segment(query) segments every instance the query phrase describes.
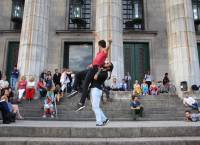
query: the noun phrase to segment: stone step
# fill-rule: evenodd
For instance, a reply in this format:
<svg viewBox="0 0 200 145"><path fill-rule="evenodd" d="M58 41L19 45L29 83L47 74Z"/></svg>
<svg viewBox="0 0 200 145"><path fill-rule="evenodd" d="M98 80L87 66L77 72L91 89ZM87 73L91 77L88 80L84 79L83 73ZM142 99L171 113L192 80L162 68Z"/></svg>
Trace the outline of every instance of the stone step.
<svg viewBox="0 0 200 145"><path fill-rule="evenodd" d="M117 137L123 138L127 138L150 137L179 137L200 136L200 124L198 123L187 122L179 121L141 121L137 122L127 121L110 121L108 125L103 127L95 127L95 121L82 121L84 122L76 121L36 121L17 121L16 123L7 125L0 125L0 137L38 137L73 138L119 138Z"/></svg>
<svg viewBox="0 0 200 145"><path fill-rule="evenodd" d="M170 95L166 94L168 95L150 96L145 96L141 98L142 103L144 107L144 116L142 120L146 119L147 120L179 120L183 118L184 110L185 110L182 104L182 103L178 97L174 95ZM102 108L107 116L112 120L132 120L131 114L130 111L130 97L131 93L129 92L112 92L111 91L110 96L112 99L112 101L105 104L101 104ZM65 120L87 120L94 119L94 114L92 111L92 109L90 101L86 101L86 108L82 111L77 113L74 111L78 101L80 100L80 94L77 95L71 98L64 97L59 105L57 105L58 114L58 118L56 119ZM21 114L27 119L41 120L41 116L43 115L42 102L44 101L38 100L34 100L30 102L24 101L19 105Z"/></svg>
<svg viewBox="0 0 200 145"><path fill-rule="evenodd" d="M173 112L167 110L165 111L158 111L160 110L155 111L151 111L147 110L149 111L144 111L143 118L148 118L153 120L163 118L162 120L171 118L175 118L179 117L183 118L184 113L182 112L184 111L178 111L180 112L175 111L175 113L171 113ZM64 111L60 110L62 111L58 111L58 118L62 119L71 120L73 119L78 120L83 120L83 118L85 118L84 121L87 118L94 118L94 113L90 110L91 111L86 111L86 110L78 112L72 111ZM109 111L105 111L106 116L113 120L120 118L126 118L130 120L132 117L130 111L124 110L125 111L121 110L117 112ZM43 116L43 111L38 111L26 112L27 111L23 112L22 110L21 114L26 118L33 117L37 117L41 118L42 114Z"/></svg>
<svg viewBox="0 0 200 145"><path fill-rule="evenodd" d="M182 115L184 114L184 110L182 110L176 111L178 110L173 111L173 109L171 110L161 110L157 109L159 110L144 110L144 113L142 114L146 115L151 114L149 115L156 114L169 114L173 116ZM72 110L67 111L65 110L59 110L58 109L57 114L64 115L66 115L71 114L78 117L78 115L83 115L92 114L92 115L94 114L92 110L85 110L78 112L76 112ZM120 110L117 112L113 112L113 110L104 110L104 113L110 115L122 115L122 116L126 114L131 114L131 111L129 110ZM31 111L31 114L27 110L24 110L20 111L20 114L28 115L34 115L41 114L45 111L41 110L35 110Z"/></svg>
<svg viewBox="0 0 200 145"><path fill-rule="evenodd" d="M94 121L95 119L96 118L91 118L87 117L86 119L86 117L80 118L75 117L73 118L74 117L67 118L64 116L59 116L58 114L58 117L52 118L48 117L46 118L42 118L42 116L38 116L34 117L33 116L29 117L25 117L24 120L28 120L29 122L29 120L42 121ZM185 119L181 116L171 117L173 116L155 116L157 117L152 118L154 117L147 117L137 118L137 121L164 121L169 120L167 121L172 121L176 120L177 121L181 121ZM113 121L133 121L133 118L131 117L123 117L119 118L121 117L114 118L110 117L109 119Z"/></svg>
<svg viewBox="0 0 200 145"><path fill-rule="evenodd" d="M155 107L155 106L164 108L165 107L177 106L177 104L182 104L182 102L177 98L172 100L165 99L167 100L157 99L153 100L145 99L147 100L141 99L142 104L147 108L150 108ZM118 109L125 108L129 107L130 101L130 99L126 99L122 100L114 100L111 102L106 102L108 103L101 105L105 108ZM75 107L73 106L76 106L80 98L76 97L72 99L63 99L63 100L58 106L57 104L58 108L63 109L70 109ZM23 102L19 106L22 108L30 109L37 108L41 108L42 104L43 104L42 101L37 100L33 100L31 103ZM86 106L91 107L91 105L90 101L87 101L86 104Z"/></svg>
<svg viewBox="0 0 200 145"><path fill-rule="evenodd" d="M148 138L45 138L19 137L21 138L15 137L0 137L0 145L46 145L199 145L200 143L200 138L198 137L183 137L185 138L180 137L176 137Z"/></svg>
<svg viewBox="0 0 200 145"><path fill-rule="evenodd" d="M156 98L148 98L151 96L148 96L140 98L141 100L141 101L145 102L150 101L161 101L165 102L164 101L172 103L175 101L176 102L183 102L177 97L172 97L160 98L160 96L156 96ZM76 96L72 98L65 98L67 97L62 98L62 101L60 102L68 104L78 103L76 102L80 100L80 97ZM112 98L112 102L130 102L130 97L122 98L113 98L113 95ZM37 104L39 102L45 102L42 100L38 99L36 100L32 100L30 103L33 103ZM24 100L23 101L24 103L29 104L29 103L28 101Z"/></svg>

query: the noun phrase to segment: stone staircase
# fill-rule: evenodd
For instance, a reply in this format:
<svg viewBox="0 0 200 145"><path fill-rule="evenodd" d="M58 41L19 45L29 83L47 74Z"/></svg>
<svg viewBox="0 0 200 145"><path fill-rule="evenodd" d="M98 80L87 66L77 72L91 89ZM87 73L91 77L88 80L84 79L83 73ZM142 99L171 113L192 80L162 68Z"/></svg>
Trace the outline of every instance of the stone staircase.
<svg viewBox="0 0 200 145"><path fill-rule="evenodd" d="M60 105L58 105L58 117L53 119L45 119L40 116L42 116L41 101L39 104L39 100L33 100L31 103L24 101L20 105L21 112L26 120L21 120L11 124L6 125L4 124L0 124L0 145L200 145L200 123L188 122L184 122L183 119L184 108L180 99L175 95L164 94L157 96L146 96L141 99L144 108L144 117L138 119L141 121L132 121L129 107L130 97L130 92L111 92L112 101L102 105L104 111L110 119L109 125L102 127L96 127L94 119L94 115L91 109L90 101L87 101L87 106L83 111L77 112L74 111L74 107L80 99L78 95L72 98L65 97Z"/></svg>
<svg viewBox="0 0 200 145"><path fill-rule="evenodd" d="M76 105L80 99L80 93L79 95L69 98L65 97L62 101L60 105L57 105L58 110L58 114L57 118L52 119L48 118L46 119L42 118L43 111L41 108L41 104L40 100L33 100L31 103L24 101L20 105L20 109L21 113L27 121L28 120L49 120L72 121L77 121L86 120L84 121L94 120L94 113L92 112L91 105L90 101L87 101L85 109L81 111L77 112L74 111ZM154 121L163 120L183 120L184 110L183 104L182 103L180 99L175 95L161 94L163 95L155 96L146 96L142 98L141 99L142 103L144 107L144 117L138 119L141 120L146 121L150 120ZM130 112L130 108L129 106L131 93L129 92L111 92L110 96L112 99L112 101L102 105L103 110L110 120L119 121L128 121L132 120L132 117Z"/></svg>
<svg viewBox="0 0 200 145"><path fill-rule="evenodd" d="M101 127L96 127L94 121L84 121L80 122L76 121L26 121L22 120L17 122L13 124L5 125L0 124L0 145L200 145L200 124L198 123L187 122L179 121L142 121L138 122L128 121L111 121L107 126Z"/></svg>

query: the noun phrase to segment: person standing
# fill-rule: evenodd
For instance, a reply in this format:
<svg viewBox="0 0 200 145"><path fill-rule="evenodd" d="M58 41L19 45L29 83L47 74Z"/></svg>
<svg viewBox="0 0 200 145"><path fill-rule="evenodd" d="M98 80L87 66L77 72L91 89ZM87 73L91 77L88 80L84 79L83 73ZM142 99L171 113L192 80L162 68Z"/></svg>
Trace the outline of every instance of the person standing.
<svg viewBox="0 0 200 145"><path fill-rule="evenodd" d="M17 89L16 88L16 86L19 76L19 70L18 70L16 65L15 64L13 71L11 73L10 85L13 90Z"/></svg>
<svg viewBox="0 0 200 145"><path fill-rule="evenodd" d="M94 78L91 83L90 90L91 102L92 106L92 110L94 111L96 119L96 126L102 126L106 125L109 121L107 117L104 114L101 108L100 107L100 103L102 95L103 85L105 81L108 77L108 71L112 72L113 68L113 64L112 63L109 63L105 64L103 69L99 69L99 71L95 74Z"/></svg>
<svg viewBox="0 0 200 145"><path fill-rule="evenodd" d="M125 80L127 84L127 90L130 91L131 91L132 87L131 82L132 79L129 72L128 71L126 77L125 75Z"/></svg>
<svg viewBox="0 0 200 145"><path fill-rule="evenodd" d="M78 111L84 108L85 108L85 104L84 106L87 96L88 92L87 91L90 84L95 74L98 70L100 68L103 66L108 55L108 50L110 49L112 41L110 40L108 40L109 44L106 48L106 42L105 40L101 40L98 42L99 50L99 51L93 61L91 65L89 65L89 68L80 72L75 76L75 80L71 94L68 95L68 97L70 97L78 93L77 88L77 86L81 86L77 83L82 81L80 81L81 80L84 80L83 83L82 95L80 101L77 105L77 110L75 111ZM79 79L79 81L78 80L76 79Z"/></svg>
<svg viewBox="0 0 200 145"><path fill-rule="evenodd" d="M168 73L165 73L165 75L163 79L163 85L167 93L168 91L169 93L169 83L170 81L168 77Z"/></svg>
<svg viewBox="0 0 200 145"><path fill-rule="evenodd" d="M60 79L61 77L61 73L57 70L59 69L55 69L55 74L53 76L53 81L55 86L58 85L61 87Z"/></svg>
<svg viewBox="0 0 200 145"><path fill-rule="evenodd" d="M150 90L150 87L152 83L152 78L150 74L150 71L148 71L145 75L144 79L148 85L148 89ZM149 92L150 94L150 91Z"/></svg>

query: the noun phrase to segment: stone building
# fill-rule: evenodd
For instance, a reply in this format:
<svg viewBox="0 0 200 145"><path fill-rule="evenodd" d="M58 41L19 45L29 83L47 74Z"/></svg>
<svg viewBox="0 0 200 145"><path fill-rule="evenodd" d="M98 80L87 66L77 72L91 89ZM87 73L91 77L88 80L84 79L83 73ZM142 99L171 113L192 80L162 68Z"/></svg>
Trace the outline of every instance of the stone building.
<svg viewBox="0 0 200 145"><path fill-rule="evenodd" d="M56 67L60 69L64 67L77 71L86 67L98 51L97 42L93 34L94 30L101 38L106 40L111 36L113 41L111 50L108 58L114 63L115 67L113 74L116 77L121 78L129 71L133 79L142 80L144 73L150 70L154 80L162 80L164 73L169 71L170 79L179 87L181 81L187 81L189 85L200 83L199 58L198 52L200 52L200 26L200 0L0 0L0 69L9 76L12 68L16 63L22 74L28 76L33 75L38 77L40 72L44 69L49 69L53 71Z"/></svg>

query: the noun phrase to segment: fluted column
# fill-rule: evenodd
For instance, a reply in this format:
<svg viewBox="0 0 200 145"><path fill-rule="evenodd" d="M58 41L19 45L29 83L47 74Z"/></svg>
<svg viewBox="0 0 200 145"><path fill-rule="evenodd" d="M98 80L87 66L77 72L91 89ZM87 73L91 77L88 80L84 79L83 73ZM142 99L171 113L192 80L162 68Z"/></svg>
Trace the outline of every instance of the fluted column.
<svg viewBox="0 0 200 145"><path fill-rule="evenodd" d="M190 88L192 84L198 84L199 86L200 80L200 73L198 57L197 48L196 36L195 32L193 16L191 0L166 0L166 6L168 30L168 42L169 58L169 62L171 74L173 78L172 78L178 89L180 92L180 82L183 81L187 81L188 83L189 88Z"/></svg>
<svg viewBox="0 0 200 145"><path fill-rule="evenodd" d="M111 35L112 39L112 45L110 53L109 58L112 62L114 65L113 76L114 76L121 79L124 75L124 66L123 47L123 28L122 9L122 1L120 0L97 0L96 3L96 31L99 35L101 39L107 40ZM95 53L98 51L96 48ZM97 45L97 40L96 43Z"/></svg>
<svg viewBox="0 0 200 145"><path fill-rule="evenodd" d="M45 68L47 62L46 55L47 57L48 37L48 32L49 14L49 10L50 0L25 0L22 28L21 32L20 43L18 62L18 67L20 70L20 74L28 76L32 75L36 77L38 77L41 71Z"/></svg>

